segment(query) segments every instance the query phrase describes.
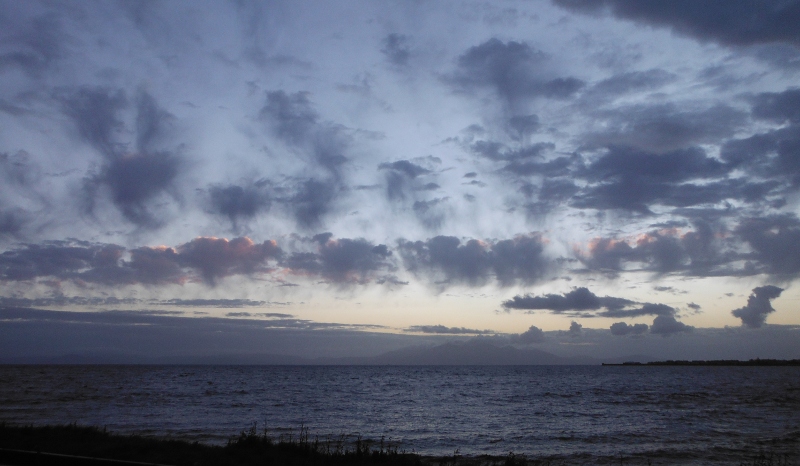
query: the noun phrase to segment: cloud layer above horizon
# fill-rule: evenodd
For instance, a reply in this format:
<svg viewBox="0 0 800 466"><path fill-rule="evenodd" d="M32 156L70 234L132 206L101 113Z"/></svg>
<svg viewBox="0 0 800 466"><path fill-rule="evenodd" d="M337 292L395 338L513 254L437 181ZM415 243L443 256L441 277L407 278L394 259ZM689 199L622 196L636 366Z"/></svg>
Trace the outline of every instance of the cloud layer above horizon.
<svg viewBox="0 0 800 466"><path fill-rule="evenodd" d="M672 2L541 0L532 2L312 2L303 8L292 2L0 2L0 305L59 306L59 302L86 308L125 303L241 308L314 299L320 308L337 299L355 303L371 292L397 301L479 293L491 298L484 320L459 320L457 308L395 327L397 332L483 334L492 315L559 319L576 337L595 320L617 337L690 333L698 323L720 327L734 322L757 329L771 319L800 324L800 313L786 314L779 303L799 299L792 286L800 274L800 62L800 1ZM541 338L539 327L515 323L517 339L532 343ZM369 324L383 324L392 311L376 308ZM682 291L702 282L702 294Z"/></svg>

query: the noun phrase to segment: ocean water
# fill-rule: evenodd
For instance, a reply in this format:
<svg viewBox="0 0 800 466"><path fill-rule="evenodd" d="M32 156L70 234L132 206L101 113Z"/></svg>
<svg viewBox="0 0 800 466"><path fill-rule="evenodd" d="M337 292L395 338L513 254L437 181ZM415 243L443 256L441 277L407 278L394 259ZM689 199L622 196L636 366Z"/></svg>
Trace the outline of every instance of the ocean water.
<svg viewBox="0 0 800 466"><path fill-rule="evenodd" d="M370 366L0 366L0 422L37 425L73 423L106 427L113 432L147 434L220 444L256 423L274 436L296 434L302 425L321 439L352 435L395 443L402 450L429 455L505 455L511 452L533 458L549 458L565 464L736 464L761 452L787 456L797 463L800 459L800 367L637 367L609 366L380 367Z"/></svg>

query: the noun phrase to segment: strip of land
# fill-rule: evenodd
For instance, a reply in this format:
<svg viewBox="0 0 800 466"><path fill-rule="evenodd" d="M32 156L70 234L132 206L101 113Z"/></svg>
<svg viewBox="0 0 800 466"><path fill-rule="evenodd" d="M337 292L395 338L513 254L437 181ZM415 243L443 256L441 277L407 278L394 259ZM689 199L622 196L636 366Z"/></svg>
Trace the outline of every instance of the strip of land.
<svg viewBox="0 0 800 466"><path fill-rule="evenodd" d="M604 366L800 366L800 359L785 360L771 359L751 359L746 361L738 360L676 360L656 361L643 363L639 362L607 363L601 364Z"/></svg>

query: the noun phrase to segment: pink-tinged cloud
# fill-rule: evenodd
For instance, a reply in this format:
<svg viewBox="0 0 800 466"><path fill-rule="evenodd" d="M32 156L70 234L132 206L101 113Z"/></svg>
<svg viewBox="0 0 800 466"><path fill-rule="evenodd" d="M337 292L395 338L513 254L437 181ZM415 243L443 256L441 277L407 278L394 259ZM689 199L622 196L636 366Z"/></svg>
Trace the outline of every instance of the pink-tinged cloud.
<svg viewBox="0 0 800 466"><path fill-rule="evenodd" d="M278 260L282 255L282 251L274 240L269 240L259 244L253 242L250 238L242 237L229 240L224 238L206 237L198 237L191 241L177 247L177 257L180 264L197 271L205 283L214 285L218 279L234 275L247 275L270 270L267 262Z"/></svg>

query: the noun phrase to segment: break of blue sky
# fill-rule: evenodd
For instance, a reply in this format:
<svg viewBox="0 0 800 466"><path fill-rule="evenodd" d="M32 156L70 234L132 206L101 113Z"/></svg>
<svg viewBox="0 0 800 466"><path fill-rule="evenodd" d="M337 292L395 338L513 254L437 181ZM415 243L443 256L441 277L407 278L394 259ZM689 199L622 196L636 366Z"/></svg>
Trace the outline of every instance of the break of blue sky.
<svg viewBox="0 0 800 466"><path fill-rule="evenodd" d="M282 321L285 327L409 334L468 335L495 333L520 336L516 343L537 343L528 331L604 329L613 343L688 338L694 329L737 327L754 335L771 325L800 325L796 284L800 268L800 86L800 2L579 0L513 2L160 2L0 2L0 302L4 307L89 311L120 310Z"/></svg>

